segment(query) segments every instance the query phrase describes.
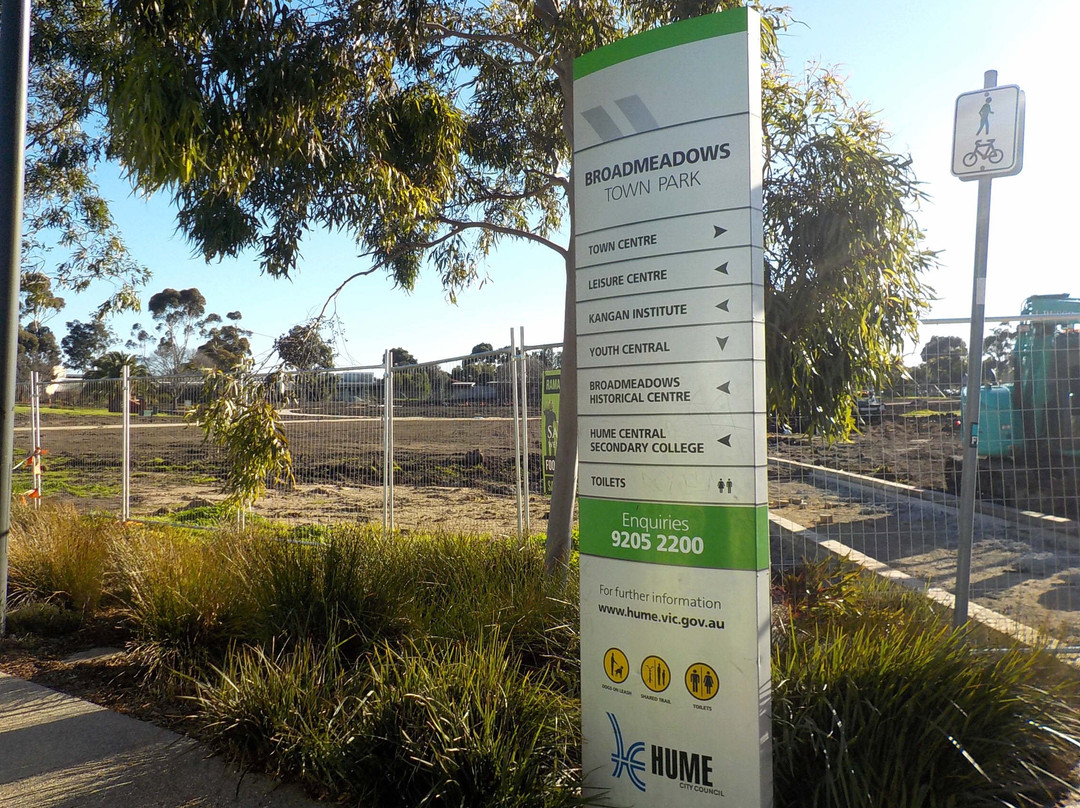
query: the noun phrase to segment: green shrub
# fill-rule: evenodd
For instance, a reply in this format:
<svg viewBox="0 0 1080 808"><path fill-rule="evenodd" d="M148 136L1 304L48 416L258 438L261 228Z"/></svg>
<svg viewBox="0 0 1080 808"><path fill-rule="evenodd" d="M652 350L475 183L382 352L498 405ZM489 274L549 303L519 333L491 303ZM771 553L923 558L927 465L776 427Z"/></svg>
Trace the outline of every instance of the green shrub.
<svg viewBox="0 0 1080 808"><path fill-rule="evenodd" d="M125 595L125 611L131 623L136 645L152 673L195 672L205 664L221 660L228 645L248 635L253 610L245 577L247 545L240 535L223 531L210 534L193 534L188 531L150 528L132 532L130 539L117 547L120 583Z"/></svg>
<svg viewBox="0 0 1080 808"><path fill-rule="evenodd" d="M1059 784L1053 779L1076 755L1080 718L1070 704L1039 687L1039 655L1020 648L994 654L978 654L942 620L893 624L891 628L877 616L858 628L824 626L807 635L797 630L786 633L774 652L773 739L776 804L785 806L915 808L922 806L985 806L1007 804L1047 804Z"/></svg>
<svg viewBox="0 0 1080 808"><path fill-rule="evenodd" d="M578 753L580 719L577 702L560 695L543 676L524 673L502 642L491 639L433 648L420 648L405 655L389 649L375 656L370 690L363 703L363 725L345 749L352 781L359 790L359 803L379 806L459 806L463 808L541 808L582 804L575 791L579 781Z"/></svg>
<svg viewBox="0 0 1080 808"><path fill-rule="evenodd" d="M35 635L41 637L57 637L75 632L84 622L81 614L61 607L53 603L39 603L27 603L9 612L6 617L6 628L11 635Z"/></svg>
<svg viewBox="0 0 1080 808"><path fill-rule="evenodd" d="M248 575L253 597L258 606L259 636L263 639L273 639L283 646L292 640L305 637L326 645L333 638L341 638L342 650L357 659L381 642L402 636L410 623L411 581L402 581L403 569L391 561L399 555L393 544L368 529L348 528L323 532L315 541L271 538L259 539L251 545Z"/></svg>
<svg viewBox="0 0 1080 808"><path fill-rule="evenodd" d="M246 646L230 654L223 669L215 669L211 682L198 685L197 698L211 742L244 769L253 769L296 779L322 797L347 793L349 785L343 750L355 728L363 686L357 683L355 674L344 668L334 646L326 647L302 639L286 651Z"/></svg>
<svg viewBox="0 0 1080 808"><path fill-rule="evenodd" d="M497 635L503 639L509 652L529 670L559 670L562 685L570 692L577 693L578 657L577 576L551 577L543 571L543 547L535 542L518 543L497 539L458 535L438 535L413 539L408 547L402 547L399 564L411 566L418 618L426 635L459 640Z"/></svg>
<svg viewBox="0 0 1080 808"><path fill-rule="evenodd" d="M12 526L9 550L9 584L13 604L35 601L48 601L85 614L96 612L103 598L114 545L123 528L116 520L105 516L82 516L71 507L55 506L36 508L15 506L12 512Z"/></svg>
<svg viewBox="0 0 1080 808"><path fill-rule="evenodd" d="M405 652L385 647L373 656L368 669L349 668L334 646L320 647L303 640L288 651L275 654L249 647L238 651L213 683L202 685L198 696L215 744L243 764L299 780L323 797L374 806L542 807L577 806L579 723L577 703L555 692L543 676L524 674L501 643L485 641L411 649Z"/></svg>

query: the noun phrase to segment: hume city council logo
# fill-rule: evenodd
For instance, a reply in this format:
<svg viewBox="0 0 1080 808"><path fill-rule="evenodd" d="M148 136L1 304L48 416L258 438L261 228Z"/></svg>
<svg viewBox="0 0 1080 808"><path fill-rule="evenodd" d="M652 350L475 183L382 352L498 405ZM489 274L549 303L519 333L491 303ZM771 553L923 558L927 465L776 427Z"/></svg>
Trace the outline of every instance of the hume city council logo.
<svg viewBox="0 0 1080 808"><path fill-rule="evenodd" d="M646 744L642 741L636 741L626 749L620 726L616 717L613 713L607 713L614 734L615 742L615 749L610 758L615 765L612 776L619 780L625 772L636 788L642 792L646 792L646 784L641 778L641 773L645 771L646 765L644 761L638 760L639 755L644 754Z"/></svg>

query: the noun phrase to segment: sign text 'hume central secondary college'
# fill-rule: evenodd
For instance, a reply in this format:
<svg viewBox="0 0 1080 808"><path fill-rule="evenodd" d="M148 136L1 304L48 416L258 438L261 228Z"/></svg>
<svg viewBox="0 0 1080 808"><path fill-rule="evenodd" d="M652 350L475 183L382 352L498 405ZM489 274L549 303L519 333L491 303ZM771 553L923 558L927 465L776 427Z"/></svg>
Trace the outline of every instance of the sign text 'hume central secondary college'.
<svg viewBox="0 0 1080 808"><path fill-rule="evenodd" d="M759 21L753 11L740 9L681 22L622 40L575 61L574 132L575 251L578 361L580 565L584 767L586 792L625 806L763 806L771 804L768 539L764 399L764 352Z"/></svg>

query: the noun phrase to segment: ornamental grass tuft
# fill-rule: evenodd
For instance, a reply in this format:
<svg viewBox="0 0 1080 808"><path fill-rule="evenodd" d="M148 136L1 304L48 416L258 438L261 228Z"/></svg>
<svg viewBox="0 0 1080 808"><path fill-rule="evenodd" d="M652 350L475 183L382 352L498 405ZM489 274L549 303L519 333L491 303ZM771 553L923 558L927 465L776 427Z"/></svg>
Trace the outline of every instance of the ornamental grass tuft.
<svg viewBox="0 0 1080 808"><path fill-rule="evenodd" d="M773 743L776 804L784 806L914 808L1054 804L1066 786L1064 779L1080 752L1080 717L1068 692L1047 683L1060 679L1048 654L1018 646L984 651L985 638L953 630L946 617L923 605L910 609L912 596L866 579L840 575L836 580L874 608L855 616L848 605L839 619L829 622L820 613L804 614L805 621L785 622L775 634L773 665ZM833 598L819 597L818 604L829 604ZM827 613L837 606L822 605Z"/></svg>
<svg viewBox="0 0 1080 808"><path fill-rule="evenodd" d="M463 808L554 808L583 804L576 792L580 774L577 760L579 716L576 701L559 693L543 674L524 672L502 641L483 639L466 642L378 649L365 667L346 665L336 647L302 642L279 655L251 647L237 652L215 680L200 687L199 700L215 743L242 763L301 781L321 797L371 806L459 806Z"/></svg>
<svg viewBox="0 0 1080 808"><path fill-rule="evenodd" d="M12 510L11 538L9 548L9 586L12 604L16 606L33 602L47 602L85 616L97 611L105 595L115 546L124 529L115 519L107 516L85 516L67 506L46 506L39 509L15 504Z"/></svg>

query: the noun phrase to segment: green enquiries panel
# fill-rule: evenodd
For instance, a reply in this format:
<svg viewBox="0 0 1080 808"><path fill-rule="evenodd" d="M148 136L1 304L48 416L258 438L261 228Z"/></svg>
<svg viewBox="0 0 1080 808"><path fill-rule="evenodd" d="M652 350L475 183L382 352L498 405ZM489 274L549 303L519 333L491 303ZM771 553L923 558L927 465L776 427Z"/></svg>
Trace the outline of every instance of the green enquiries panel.
<svg viewBox="0 0 1080 808"><path fill-rule="evenodd" d="M657 564L720 569L755 570L768 569L768 509L763 506L702 506L580 498L579 503L579 518L583 528L580 534L580 550L582 554Z"/></svg>

